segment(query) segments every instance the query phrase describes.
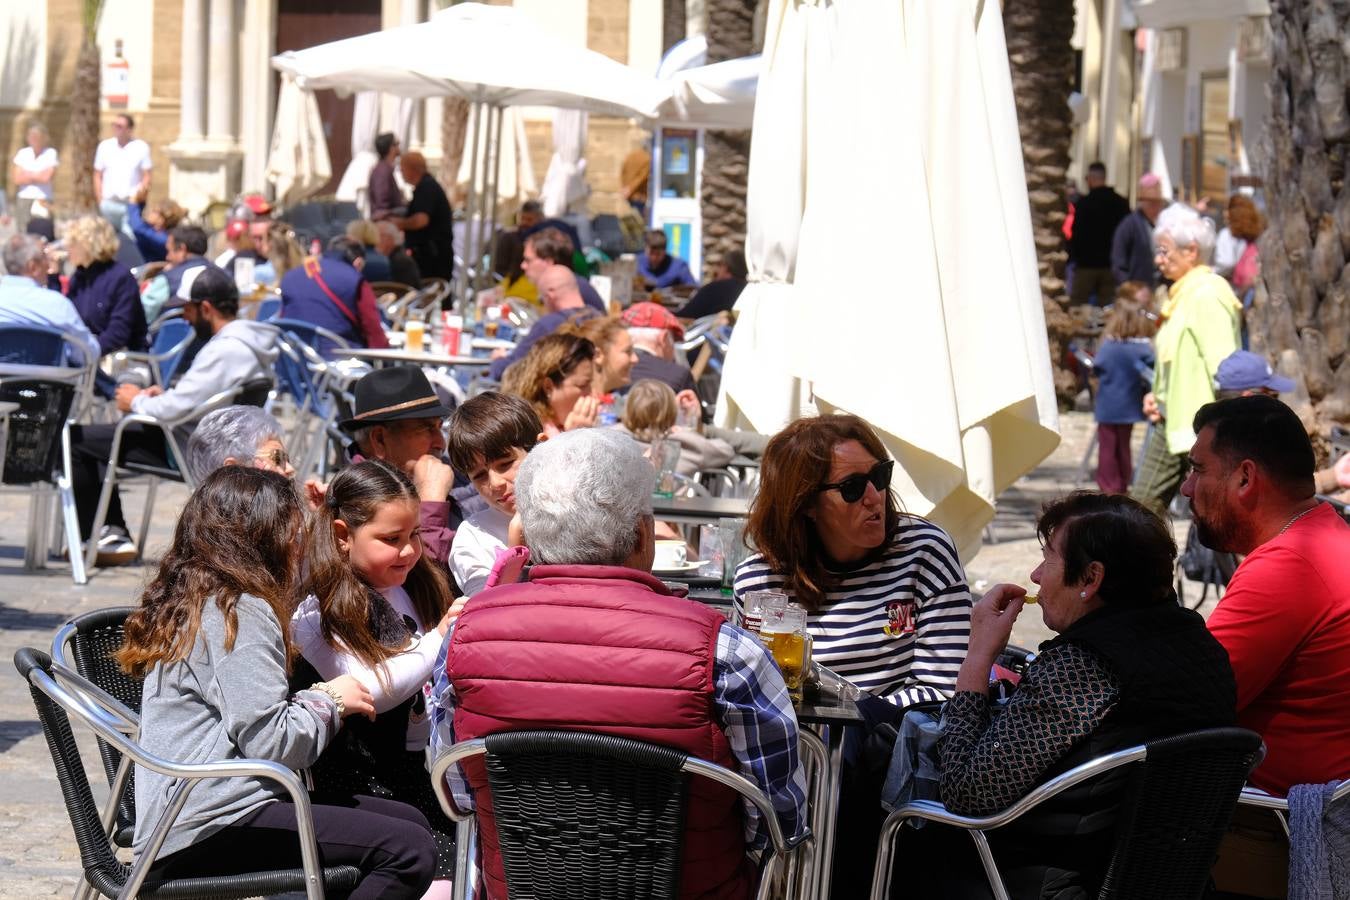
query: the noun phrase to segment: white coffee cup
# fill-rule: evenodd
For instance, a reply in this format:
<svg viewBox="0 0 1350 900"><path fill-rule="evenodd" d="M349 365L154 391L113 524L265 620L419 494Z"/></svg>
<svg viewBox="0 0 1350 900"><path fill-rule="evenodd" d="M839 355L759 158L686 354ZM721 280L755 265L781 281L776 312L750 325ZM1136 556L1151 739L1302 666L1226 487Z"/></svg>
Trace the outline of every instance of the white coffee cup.
<svg viewBox="0 0 1350 900"><path fill-rule="evenodd" d="M673 569L683 567L687 561L687 546L682 540L657 540L655 544L655 553L653 565L654 569Z"/></svg>

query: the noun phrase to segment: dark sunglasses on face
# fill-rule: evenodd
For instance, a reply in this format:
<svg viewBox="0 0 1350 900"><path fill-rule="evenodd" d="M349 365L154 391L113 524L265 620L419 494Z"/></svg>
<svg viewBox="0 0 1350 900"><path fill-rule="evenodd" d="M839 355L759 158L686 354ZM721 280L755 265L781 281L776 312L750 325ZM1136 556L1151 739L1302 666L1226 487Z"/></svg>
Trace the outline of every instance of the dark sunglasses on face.
<svg viewBox="0 0 1350 900"><path fill-rule="evenodd" d="M821 485L818 491L838 490L843 500L848 503L854 503L860 500L865 493L868 482L879 492L886 492L890 485L895 460L888 459L877 463L866 473L857 473L838 482Z"/></svg>

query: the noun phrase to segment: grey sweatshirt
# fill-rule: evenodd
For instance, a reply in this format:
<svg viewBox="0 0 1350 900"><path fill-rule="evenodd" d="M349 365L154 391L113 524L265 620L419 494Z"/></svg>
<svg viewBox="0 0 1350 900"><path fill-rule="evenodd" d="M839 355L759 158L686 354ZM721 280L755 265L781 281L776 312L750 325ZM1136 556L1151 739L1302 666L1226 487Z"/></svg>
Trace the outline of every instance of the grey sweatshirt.
<svg viewBox="0 0 1350 900"><path fill-rule="evenodd" d="M131 403L132 412L164 418L176 418L198 407L214 394L236 383L267 377L272 378L278 353L277 340L280 332L273 326L249 320L237 319L229 322L201 348L190 367L173 388L157 396L138 395Z"/></svg>
<svg viewBox="0 0 1350 900"><path fill-rule="evenodd" d="M225 651L225 618L212 600L203 608L197 642L187 659L174 664L156 664L144 682L140 740L147 752L172 762L199 763L248 758L272 760L295 770L311 766L340 727L335 703L323 692L305 690L289 695L281 626L266 601L245 593L236 605L238 624L233 650ZM261 806L286 795L279 783L252 778L206 779L194 788L158 854L159 858L187 847ZM165 812L176 780L137 767L135 775L136 824L134 850L139 857L155 826Z"/></svg>

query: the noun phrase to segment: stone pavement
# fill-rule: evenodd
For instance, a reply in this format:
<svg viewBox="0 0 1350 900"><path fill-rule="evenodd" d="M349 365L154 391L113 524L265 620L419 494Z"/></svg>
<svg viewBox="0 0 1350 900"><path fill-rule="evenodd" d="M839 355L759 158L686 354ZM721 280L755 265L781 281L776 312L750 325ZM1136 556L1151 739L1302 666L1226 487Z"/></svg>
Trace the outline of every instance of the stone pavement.
<svg viewBox="0 0 1350 900"><path fill-rule="evenodd" d="M54 630L70 616L109 606L134 604L152 570L148 565L96 570L88 586L74 587L66 564L54 561L47 570L23 572L21 556L27 525L27 498L9 493L0 497L0 707L0 832L9 835L0 849L0 900L71 896L81 866L50 758L26 688L9 661L21 645L48 649ZM1079 481L1079 463L1095 427L1089 414L1069 413L1061 420L1065 439L1053 455L1001 497L992 530L995 542L987 543L966 569L972 588L978 593L1003 580L1030 586L1027 576L1041 558L1034 532L1035 514L1043 502L1075 488L1093 486ZM180 485L160 485L146 557L153 563L166 543L186 493ZM1033 609L1015 626L1014 642L1031 648L1050 635ZM101 801L107 789L91 735L79 735L89 777ZM144 494L134 486L124 496L128 517L137 524ZM1185 522L1177 525L1177 538L1184 540Z"/></svg>

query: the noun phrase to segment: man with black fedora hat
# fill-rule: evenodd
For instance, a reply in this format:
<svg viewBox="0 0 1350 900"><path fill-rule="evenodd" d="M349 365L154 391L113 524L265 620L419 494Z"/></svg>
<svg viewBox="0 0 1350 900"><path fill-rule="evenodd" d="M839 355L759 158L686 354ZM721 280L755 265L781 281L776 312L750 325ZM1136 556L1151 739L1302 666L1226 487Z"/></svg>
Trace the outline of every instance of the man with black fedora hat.
<svg viewBox="0 0 1350 900"><path fill-rule="evenodd" d="M442 459L446 448L442 421L453 411L444 405L418 366L397 366L374 370L360 379L355 386L353 415L339 426L353 436L352 462L377 458L401 469L412 479L420 501L421 536L426 554L444 564L448 558L455 530L467 514L454 493L457 473ZM474 492L466 480L467 493Z"/></svg>

